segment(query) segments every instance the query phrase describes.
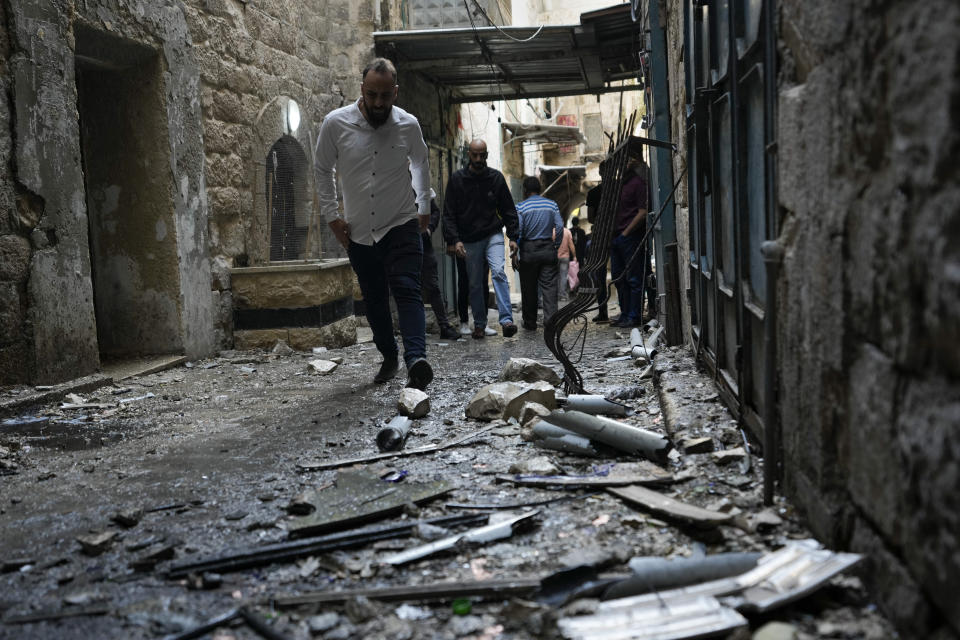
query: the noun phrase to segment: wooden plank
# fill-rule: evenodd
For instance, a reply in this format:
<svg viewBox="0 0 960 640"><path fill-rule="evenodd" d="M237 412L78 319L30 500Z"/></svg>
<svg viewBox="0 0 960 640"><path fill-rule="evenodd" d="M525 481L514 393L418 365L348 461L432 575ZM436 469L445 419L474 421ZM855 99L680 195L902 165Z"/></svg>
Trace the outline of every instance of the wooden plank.
<svg viewBox="0 0 960 640"><path fill-rule="evenodd" d="M714 526L731 521L733 515L705 509L678 501L651 490L638 486L630 486L619 488L613 487L607 488L607 492L623 500L644 510L676 520L682 521L700 526Z"/></svg>

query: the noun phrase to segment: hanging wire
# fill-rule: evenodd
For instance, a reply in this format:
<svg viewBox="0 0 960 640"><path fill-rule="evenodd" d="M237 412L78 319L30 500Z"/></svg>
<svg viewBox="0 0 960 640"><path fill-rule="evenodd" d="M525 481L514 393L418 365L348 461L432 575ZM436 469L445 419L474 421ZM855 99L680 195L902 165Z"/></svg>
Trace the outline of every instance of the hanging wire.
<svg viewBox="0 0 960 640"><path fill-rule="evenodd" d="M543 29L545 25L540 25L535 33L527 38L522 39L514 37L505 31L492 20L477 0L472 0L474 4L488 23L499 31L503 35L514 41L522 43L529 42L538 36ZM499 4L497 4L499 14L503 20L503 16L499 9ZM467 7L468 12L469 14L469 7Z"/></svg>

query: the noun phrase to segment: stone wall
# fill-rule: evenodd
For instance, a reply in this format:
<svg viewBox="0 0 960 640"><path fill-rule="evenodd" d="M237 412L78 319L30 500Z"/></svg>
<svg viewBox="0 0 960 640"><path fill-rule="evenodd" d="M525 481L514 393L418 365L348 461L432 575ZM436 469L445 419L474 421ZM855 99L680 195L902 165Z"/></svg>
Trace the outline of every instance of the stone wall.
<svg viewBox="0 0 960 640"><path fill-rule="evenodd" d="M949 0L885 3L782 0L780 17L779 196L782 213L781 242L788 248L780 290L780 406L784 445L786 490L809 515L812 527L827 543L868 553L867 572L893 619L911 637L932 637L935 628L946 623L960 634L960 612L955 605L960 588L960 496L960 446L956 437L960 408L960 167L956 161L960 137L960 43L960 6Z"/></svg>

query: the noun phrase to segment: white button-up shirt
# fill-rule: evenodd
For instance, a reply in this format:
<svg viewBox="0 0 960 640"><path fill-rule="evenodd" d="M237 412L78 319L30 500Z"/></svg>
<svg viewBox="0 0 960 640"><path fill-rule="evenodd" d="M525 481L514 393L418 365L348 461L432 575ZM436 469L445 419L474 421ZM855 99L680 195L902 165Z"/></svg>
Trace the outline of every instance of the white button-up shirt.
<svg viewBox="0 0 960 640"><path fill-rule="evenodd" d="M321 214L328 223L338 218L344 219L350 226L350 239L360 244L370 245L380 240L391 229L420 215L430 215L430 181L427 149L417 118L394 105L386 122L376 128L367 123L356 102L328 113L321 127L315 154L315 176ZM338 212L336 175L339 175L343 197L343 215Z"/></svg>

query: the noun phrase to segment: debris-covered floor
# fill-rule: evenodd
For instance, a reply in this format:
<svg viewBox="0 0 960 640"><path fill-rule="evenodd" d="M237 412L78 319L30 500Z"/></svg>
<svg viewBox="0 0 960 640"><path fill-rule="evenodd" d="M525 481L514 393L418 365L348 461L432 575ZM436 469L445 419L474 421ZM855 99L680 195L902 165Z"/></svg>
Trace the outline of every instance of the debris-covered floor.
<svg viewBox="0 0 960 640"><path fill-rule="evenodd" d="M633 580L666 586L696 573L699 557L728 552L762 552L766 561L808 537L788 502L763 507L762 466L687 349L662 348L647 379L633 358L629 332L591 323L580 368L589 392L621 396L633 415L612 418L669 438L676 449L659 464L591 439L601 457L581 457L536 445L531 406L507 405L521 420L467 419L465 409L480 387L496 382L511 358L531 358L561 370L545 348L540 332L443 343L428 335L435 373L428 416L414 420L402 456L377 458L377 429L395 416L405 377L379 387L370 381L381 359L370 343L319 353L223 352L220 357L84 391L0 418L0 549L0 636L15 638L463 638L584 637L589 620L628 632L631 624L647 631L603 637L707 637L703 635L654 635L659 616L676 604L669 596L632 596L633 624L598 599L615 582L629 585L634 557L689 559L660 583L636 561ZM721 590L677 604L675 624L732 638L892 638L896 635L875 609L852 568L840 572L792 603L761 608L749 588ZM765 579L753 587L789 590L834 559L856 560L823 552L786 580ZM539 382L532 398L562 397L561 388ZM9 403L36 389L5 389L1 399ZM375 458L356 465L338 464L355 458Z"/></svg>

